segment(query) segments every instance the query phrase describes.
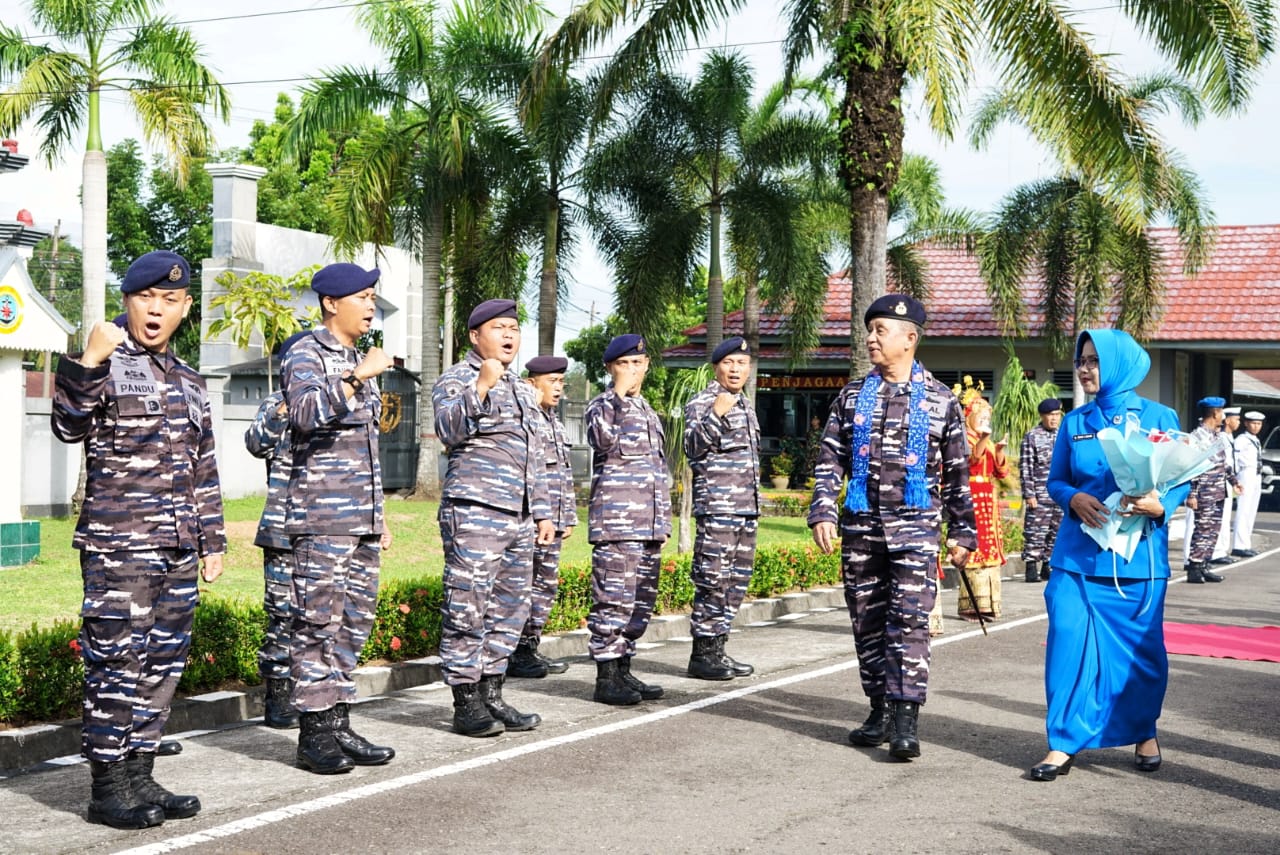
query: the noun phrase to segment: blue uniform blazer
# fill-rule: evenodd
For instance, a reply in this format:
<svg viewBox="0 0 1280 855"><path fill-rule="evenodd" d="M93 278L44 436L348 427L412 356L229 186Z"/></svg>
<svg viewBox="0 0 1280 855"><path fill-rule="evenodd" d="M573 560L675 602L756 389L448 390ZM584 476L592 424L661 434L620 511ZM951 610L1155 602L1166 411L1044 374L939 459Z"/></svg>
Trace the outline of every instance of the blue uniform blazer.
<svg viewBox="0 0 1280 855"><path fill-rule="evenodd" d="M1154 578L1167 578L1170 574L1168 555L1168 521L1187 496L1191 485L1185 483L1171 489L1161 500L1166 512L1162 519L1150 519L1148 535L1142 538L1131 560L1102 548L1083 531L1079 517L1070 508L1070 499L1081 490L1102 501L1119 489L1096 437L1098 431L1109 425L1095 402L1066 413L1058 432L1048 478L1048 490L1054 501L1065 510L1050 562L1050 567L1084 575L1129 578L1149 578L1154 565ZM1136 403L1127 409L1138 418L1140 426L1148 429L1180 430L1179 420L1172 408L1132 395Z"/></svg>

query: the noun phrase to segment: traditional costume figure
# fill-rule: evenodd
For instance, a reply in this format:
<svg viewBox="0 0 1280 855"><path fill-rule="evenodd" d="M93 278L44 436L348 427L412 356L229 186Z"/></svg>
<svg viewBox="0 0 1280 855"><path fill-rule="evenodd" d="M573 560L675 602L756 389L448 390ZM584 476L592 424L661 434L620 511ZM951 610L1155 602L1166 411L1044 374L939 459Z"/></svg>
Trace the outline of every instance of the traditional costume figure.
<svg viewBox="0 0 1280 855"><path fill-rule="evenodd" d="M967 438L969 449L970 488L977 527L978 547L971 556L965 572L971 582L976 605L963 585L959 588L958 611L963 618L976 619L980 611L983 617L998 618L1001 613L1001 579L1005 558L999 506L999 480L1008 476L1009 470L1004 441L992 442L992 407L981 395L982 385L974 386L970 377L966 375L964 388L956 386L953 390L965 408Z"/></svg>

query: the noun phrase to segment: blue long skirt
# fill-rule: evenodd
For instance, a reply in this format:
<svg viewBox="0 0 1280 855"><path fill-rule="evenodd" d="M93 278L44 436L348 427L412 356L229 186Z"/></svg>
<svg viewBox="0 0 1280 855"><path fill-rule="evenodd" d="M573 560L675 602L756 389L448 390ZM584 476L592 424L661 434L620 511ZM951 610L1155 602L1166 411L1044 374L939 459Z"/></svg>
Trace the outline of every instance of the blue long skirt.
<svg viewBox="0 0 1280 855"><path fill-rule="evenodd" d="M1044 593L1049 617L1045 680L1048 709L1046 725L1049 748L1071 754L1087 749L1135 744L1154 737L1168 682L1168 661L1163 639L1163 613L1168 579L1119 579L1122 596L1112 578L1088 577L1054 567Z"/></svg>

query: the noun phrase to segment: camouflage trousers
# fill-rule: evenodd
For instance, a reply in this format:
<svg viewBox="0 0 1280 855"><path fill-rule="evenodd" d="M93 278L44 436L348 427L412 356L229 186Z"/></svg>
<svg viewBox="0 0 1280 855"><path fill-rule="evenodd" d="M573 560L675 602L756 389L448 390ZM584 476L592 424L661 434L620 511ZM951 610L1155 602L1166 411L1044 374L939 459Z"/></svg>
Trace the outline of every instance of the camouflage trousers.
<svg viewBox="0 0 1280 855"><path fill-rule="evenodd" d="M850 613L863 690L868 697L883 696L891 700L903 700L924 703L926 699L930 660L929 615L936 597L937 552L921 550L886 552L882 544L869 543L847 535L843 540L842 562L845 597Z"/></svg>
<svg viewBox="0 0 1280 855"><path fill-rule="evenodd" d="M356 686L351 676L374 622L380 563L379 535L314 535L301 535L292 540L292 591L289 647L291 677L295 680L290 704L300 712L319 712L356 699Z"/></svg>
<svg viewBox="0 0 1280 855"><path fill-rule="evenodd" d="M164 549L102 553L81 551L81 565L84 590L79 641L85 672L82 737L82 755L93 761L112 762L124 759L131 750L152 753L157 749L170 711L170 705L186 662L197 596L198 555L192 550Z"/></svg>
<svg viewBox="0 0 1280 855"><path fill-rule="evenodd" d="M691 567L691 577L695 592L690 622L692 635L696 637L713 637L727 634L746 593L753 569L758 525L758 517L735 515L705 515L697 518L697 531Z"/></svg>
<svg viewBox="0 0 1280 855"><path fill-rule="evenodd" d="M587 620L589 632L588 652L594 661L603 661L635 655L635 643L646 631L656 600L660 565L661 541L603 541L594 544L592 556L592 604Z"/></svg>
<svg viewBox="0 0 1280 855"><path fill-rule="evenodd" d="M476 504L443 500L438 515L444 553L442 624L439 650L446 684L454 686L480 682L483 677L505 674L509 658L518 643L529 614L535 526L528 514L515 514Z"/></svg>
<svg viewBox="0 0 1280 855"><path fill-rule="evenodd" d="M1193 515L1193 528L1189 548L1190 561L1205 562L1212 558L1214 549L1218 540L1225 504L1228 500L1225 492L1220 496L1200 497Z"/></svg>
<svg viewBox="0 0 1280 855"><path fill-rule="evenodd" d="M1022 551L1024 561L1046 561L1051 556L1063 515L1062 508L1050 499L1039 500L1036 508L1026 508L1024 516L1024 546Z"/></svg>
<svg viewBox="0 0 1280 855"><path fill-rule="evenodd" d="M547 545L535 545L533 551L533 565L529 614L521 635L521 640L539 642L551 610L554 605L559 586L559 566L563 537L559 531L554 541Z"/></svg>
<svg viewBox="0 0 1280 855"><path fill-rule="evenodd" d="M292 594L292 559L289 552L270 548L263 548L264 590L263 606L268 619L263 641L258 653L259 674L264 679L288 679L290 675L290 632L292 620L291 606Z"/></svg>

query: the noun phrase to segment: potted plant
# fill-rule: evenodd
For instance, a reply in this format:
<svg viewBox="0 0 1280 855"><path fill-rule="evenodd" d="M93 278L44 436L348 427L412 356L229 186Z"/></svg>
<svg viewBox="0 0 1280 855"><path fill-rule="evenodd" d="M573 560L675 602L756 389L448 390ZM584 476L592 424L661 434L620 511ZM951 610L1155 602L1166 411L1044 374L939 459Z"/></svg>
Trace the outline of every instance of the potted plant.
<svg viewBox="0 0 1280 855"><path fill-rule="evenodd" d="M786 489L789 485L791 473L794 467L794 459L784 450L770 460L770 479L772 486L776 489Z"/></svg>

